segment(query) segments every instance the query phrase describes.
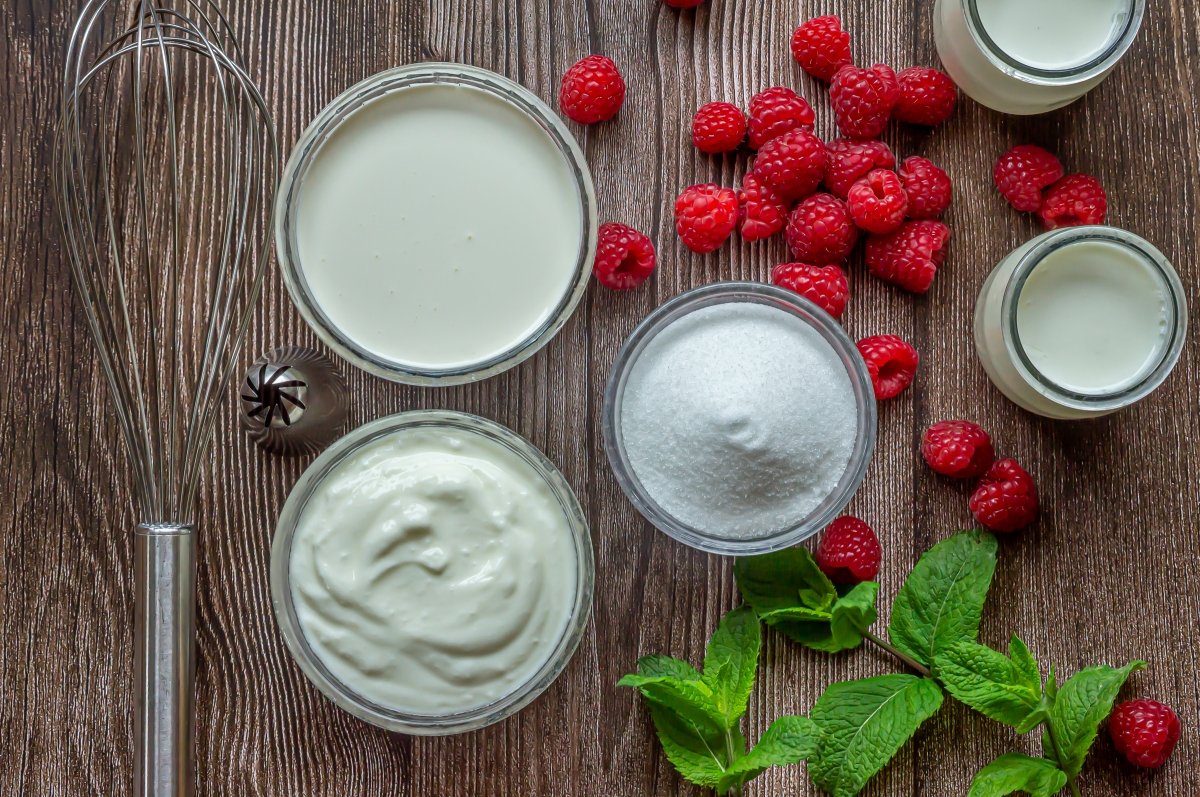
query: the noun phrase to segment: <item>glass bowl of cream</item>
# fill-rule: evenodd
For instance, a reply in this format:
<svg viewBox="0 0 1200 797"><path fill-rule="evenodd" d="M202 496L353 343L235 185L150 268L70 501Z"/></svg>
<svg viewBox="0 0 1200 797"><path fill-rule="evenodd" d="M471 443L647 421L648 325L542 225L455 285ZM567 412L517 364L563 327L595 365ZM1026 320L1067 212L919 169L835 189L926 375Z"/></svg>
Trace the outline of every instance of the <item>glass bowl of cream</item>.
<svg viewBox="0 0 1200 797"><path fill-rule="evenodd" d="M617 482L638 511L658 529L693 548L724 555L756 555L796 545L820 531L842 511L861 484L873 452L877 423L875 398L867 368L856 347L836 321L816 305L789 291L761 283L727 282L692 289L662 304L635 329L618 354L605 391L602 425L604 445Z"/></svg>
<svg viewBox="0 0 1200 797"><path fill-rule="evenodd" d="M288 497L278 524L271 555L272 604L286 645L306 677L338 707L376 726L413 735L444 735L476 729L508 717L540 696L565 668L585 631L594 589L594 564L588 527L576 497L556 467L528 441L499 424L466 413L415 410L368 423L340 439L309 466Z"/></svg>
<svg viewBox="0 0 1200 797"><path fill-rule="evenodd" d="M352 86L323 109L302 135L287 164L276 199L275 240L285 282L299 313L326 344L360 368L393 381L425 385L457 384L485 378L515 366L542 348L570 318L587 285L597 237L596 199L589 170L577 142L555 113L527 89L491 71L458 64L424 62L383 72Z"/></svg>

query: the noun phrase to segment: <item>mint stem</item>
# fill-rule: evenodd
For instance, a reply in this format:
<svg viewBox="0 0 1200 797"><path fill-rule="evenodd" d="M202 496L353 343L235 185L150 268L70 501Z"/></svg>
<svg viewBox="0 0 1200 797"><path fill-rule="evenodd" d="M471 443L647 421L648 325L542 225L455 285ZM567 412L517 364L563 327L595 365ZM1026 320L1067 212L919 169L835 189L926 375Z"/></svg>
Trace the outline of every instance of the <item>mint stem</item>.
<svg viewBox="0 0 1200 797"><path fill-rule="evenodd" d="M727 759L728 763L726 767L731 766L739 755L735 751L732 734L729 729L726 729L725 736ZM743 794L741 784L734 784L730 792L733 797L741 797Z"/></svg>
<svg viewBox="0 0 1200 797"><path fill-rule="evenodd" d="M926 677L932 677L931 670L882 639L868 631L863 631L864 638L865 638L883 650L893 655L915 671Z"/></svg>
<svg viewBox="0 0 1200 797"><path fill-rule="evenodd" d="M1056 760L1060 768L1065 771L1061 749L1052 725L1047 721L1045 725L1050 743ZM1081 792L1076 781L1075 777L1068 775L1068 786L1071 793L1072 797L1081 797Z"/></svg>

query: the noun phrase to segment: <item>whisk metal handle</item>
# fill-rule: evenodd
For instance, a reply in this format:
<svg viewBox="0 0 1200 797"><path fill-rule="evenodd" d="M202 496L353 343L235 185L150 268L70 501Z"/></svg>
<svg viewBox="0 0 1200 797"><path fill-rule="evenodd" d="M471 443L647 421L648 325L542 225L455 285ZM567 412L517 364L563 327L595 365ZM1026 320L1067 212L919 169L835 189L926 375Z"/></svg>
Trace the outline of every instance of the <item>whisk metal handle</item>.
<svg viewBox="0 0 1200 797"><path fill-rule="evenodd" d="M135 532L135 664L137 680L135 698L135 797L191 797L193 791L192 727L193 721L195 590L195 528L189 525L163 524L141 524Z"/></svg>

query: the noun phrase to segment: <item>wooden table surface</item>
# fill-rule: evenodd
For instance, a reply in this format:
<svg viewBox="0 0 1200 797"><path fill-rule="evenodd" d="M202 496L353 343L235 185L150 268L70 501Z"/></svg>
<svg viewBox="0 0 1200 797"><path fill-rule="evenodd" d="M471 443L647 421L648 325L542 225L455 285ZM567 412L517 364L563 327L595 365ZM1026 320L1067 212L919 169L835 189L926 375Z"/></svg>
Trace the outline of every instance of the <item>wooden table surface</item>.
<svg viewBox="0 0 1200 797"><path fill-rule="evenodd" d="M619 343L653 307L689 287L726 279L763 280L787 256L782 239L693 256L672 233L671 199L682 186L711 180L732 185L745 169L745 157L703 157L687 143L691 113L706 100L745 102L762 86L790 84L814 102L822 136L833 132L824 89L799 72L788 54L789 33L803 18L831 10L842 15L861 63L935 64L930 1L712 0L696 12L678 13L653 0L378 0L227 3L288 148L318 110L346 87L379 70L420 60L459 61L497 70L551 100L564 68L591 51L613 56L627 77L628 99L616 121L577 131L593 169L602 217L646 230L659 245L659 273L641 290L619 295L593 285L571 322L543 352L516 369L476 385L445 389L402 388L348 368L354 425L404 409L444 407L483 414L527 436L559 464L589 515L598 566L593 620L568 670L540 700L506 723L455 738L421 739L384 733L337 710L304 679L283 646L269 607L268 552L277 512L308 460L266 457L236 430L232 391L203 490L198 657L197 752L201 794L216 796L690 795L659 753L644 706L614 683L643 654L662 652L697 660L719 616L737 603L730 561L686 549L644 523L619 492L599 445L600 394ZM1102 737L1081 782L1089 797L1200 794L1198 508L1200 367L1194 333L1172 380L1144 403L1114 417L1089 423L1052 423L1019 411L988 384L968 334L976 290L997 259L1037 231L1031 219L1011 212L990 184L990 165L1010 145L1031 141L1057 151L1071 170L1095 173L1111 191L1110 221L1155 241L1179 267L1192 305L1200 306L1195 256L1200 139L1194 92L1200 10L1182 0L1158 0L1127 60L1101 88L1068 109L1033 119L1007 118L964 100L949 125L931 133L893 126L886 137L899 153L930 156L955 178L952 252L928 297L914 297L869 278L858 253L850 266L853 298L844 323L852 337L895 332L914 342L924 358L914 389L881 407L879 445L864 486L849 508L878 529L886 553L881 579L884 610L918 554L970 521L965 492L934 478L916 454L920 431L939 418L970 417L990 427L1001 451L1018 457L1035 474L1044 503L1040 523L1005 542L981 637L996 646L1016 631L1061 671L1141 657L1151 662L1126 691L1169 701L1184 719L1185 735L1172 762L1157 775L1131 771ZM75 3L10 0L0 8L0 319L0 791L1 795L115 795L129 793L131 776L131 510L127 469L79 307L72 297L46 167L61 58ZM1029 741L951 702L865 791L872 795L963 795L974 771L1001 752L1027 747ZM828 658L769 634L747 728L753 739L777 713L807 712L823 687L836 680L888 672L893 665L867 649ZM244 360L281 343L315 344L272 267ZM751 795L815 795L800 766L762 777Z"/></svg>

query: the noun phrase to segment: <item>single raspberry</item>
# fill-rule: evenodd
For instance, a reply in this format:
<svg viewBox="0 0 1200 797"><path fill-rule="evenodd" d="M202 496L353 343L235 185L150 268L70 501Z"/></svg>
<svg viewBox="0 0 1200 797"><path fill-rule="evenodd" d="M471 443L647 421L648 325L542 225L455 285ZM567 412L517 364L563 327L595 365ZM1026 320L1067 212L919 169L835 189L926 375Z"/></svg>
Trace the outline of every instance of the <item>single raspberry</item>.
<svg viewBox="0 0 1200 797"><path fill-rule="evenodd" d="M855 224L864 231L876 234L886 234L898 229L904 221L908 205L908 200L899 176L891 170L875 169L855 183L848 193L847 204Z"/></svg>
<svg viewBox="0 0 1200 797"><path fill-rule="evenodd" d="M904 160L898 172L908 199L908 217L912 219L933 219L941 216L950 205L952 197L952 183L947 173L925 158L918 156L913 156Z"/></svg>
<svg viewBox="0 0 1200 797"><path fill-rule="evenodd" d="M1054 183L1045 193L1038 215L1045 227L1050 230L1071 226L1104 224L1107 212L1107 195L1100 182L1094 177L1084 174L1071 174Z"/></svg>
<svg viewBox="0 0 1200 797"><path fill-rule="evenodd" d="M835 195L843 199L847 197L850 187L858 180L876 168L893 169L896 164L895 157L886 143L877 140L857 141L846 139L836 139L827 145L827 162L824 180L826 188Z"/></svg>
<svg viewBox="0 0 1200 797"><path fill-rule="evenodd" d="M771 281L778 286L794 292L815 303L836 319L840 319L843 314L849 298L849 287L845 272L837 265L823 266L814 266L801 263L786 263L775 266L771 273Z"/></svg>
<svg viewBox="0 0 1200 797"><path fill-rule="evenodd" d="M736 150L745 138L747 131L747 118L738 107L729 103L713 102L701 106L694 115L692 126L692 139L695 146L702 151L711 154L727 152Z"/></svg>
<svg viewBox="0 0 1200 797"><path fill-rule="evenodd" d="M809 197L795 207L789 217L785 235L790 250L799 261L816 265L838 264L845 261L858 239L858 233L845 202L829 194L819 193Z"/></svg>
<svg viewBox="0 0 1200 797"><path fill-rule="evenodd" d="M897 231L886 235L869 237L866 247L866 261L871 274L911 292L924 293L931 287L937 272L945 258L950 235L950 229L939 220L906 221Z"/></svg>
<svg viewBox="0 0 1200 797"><path fill-rule="evenodd" d="M1181 735L1180 721L1174 711L1167 705L1150 699L1138 699L1119 704L1109 718L1108 727L1116 749L1133 765L1148 768L1159 768L1163 766L1173 751Z"/></svg>
<svg viewBox="0 0 1200 797"><path fill-rule="evenodd" d="M632 228L618 223L607 223L599 226L597 249L593 270L595 276L600 283L613 290L629 290L641 285L654 270L656 263L656 253L652 242L647 236Z"/></svg>
<svg viewBox="0 0 1200 797"><path fill-rule="evenodd" d="M1042 148L1034 145L1018 145L1002 155L995 165L993 173L994 182L1002 195L1016 210L1024 212L1037 212L1042 204L1042 190L1062 178L1065 171L1056 156Z"/></svg>
<svg viewBox="0 0 1200 797"><path fill-rule="evenodd" d="M820 569L835 584L851 584L875 579L878 575L881 561L881 548L875 532L863 520L847 515L836 519L826 528L818 546L815 558Z"/></svg>
<svg viewBox="0 0 1200 797"><path fill-rule="evenodd" d="M982 476L992 465L995 457L993 445L987 432L975 423L961 420L949 420L936 423L929 427L924 434L921 447L922 456L931 469L942 475L955 478L974 478Z"/></svg>
<svg viewBox="0 0 1200 797"><path fill-rule="evenodd" d="M676 229L683 243L697 253L706 253L718 249L734 230L738 219L738 195L731 189L723 188L711 183L690 186L681 193L675 203Z"/></svg>
<svg viewBox="0 0 1200 797"><path fill-rule="evenodd" d="M872 139L880 136L886 127L900 94L900 88L894 71L886 65L878 64L870 68L842 67L833 77L830 89L830 98L838 128L847 137L857 139Z"/></svg>
<svg viewBox="0 0 1200 797"><path fill-rule="evenodd" d="M853 63L850 45L850 34L842 29L840 20L837 16L829 15L810 19L799 26L793 34L790 47L794 58L804 71L816 78L828 83L840 68Z"/></svg>
<svg viewBox="0 0 1200 797"><path fill-rule="evenodd" d="M879 335L860 340L857 346L866 363L876 398L881 401L894 398L910 386L915 376L919 363L919 354L915 348L897 335Z"/></svg>
<svg viewBox="0 0 1200 797"><path fill-rule="evenodd" d="M664 3L670 7L680 9L685 9L694 8L702 4L706 0L664 0Z"/></svg>
<svg viewBox="0 0 1200 797"><path fill-rule="evenodd" d="M739 229L743 239L749 241L757 240L775 235L783 230L787 222L788 210L787 203L755 174L749 172L743 179L742 187L738 194L739 204Z"/></svg>
<svg viewBox="0 0 1200 797"><path fill-rule="evenodd" d="M612 118L620 109L624 99L626 88L625 83L614 62L605 56L591 55L574 64L563 76L559 96L560 108L567 117L580 124L592 124Z"/></svg>
<svg viewBox="0 0 1200 797"><path fill-rule="evenodd" d="M996 461L982 477L969 501L970 510L981 525L996 532L1009 533L1021 529L1033 522L1038 512L1038 501L1036 488L1032 478L1014 459L1009 458Z"/></svg>
<svg viewBox="0 0 1200 797"><path fill-rule="evenodd" d="M802 129L795 129L769 141L760 149L754 160L751 171L777 192L784 200L793 201L809 196L816 190L824 176L827 155L823 142L812 133Z"/></svg>
<svg viewBox="0 0 1200 797"><path fill-rule="evenodd" d="M802 129L812 132L815 124L815 112L807 101L791 89L783 86L777 86L766 89L752 97L749 104L749 145L754 149L760 148L769 141L795 129Z"/></svg>
<svg viewBox="0 0 1200 797"><path fill-rule="evenodd" d="M900 88L899 99L893 112L896 119L908 123L929 126L942 125L951 115L957 102L957 86L947 74L936 69L921 67L910 67L898 73L897 78Z"/></svg>

